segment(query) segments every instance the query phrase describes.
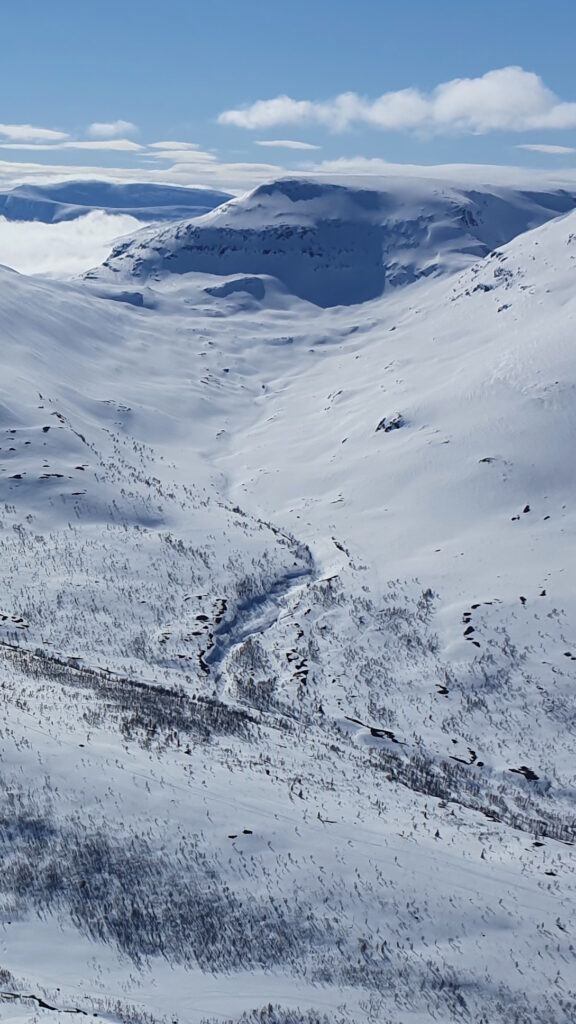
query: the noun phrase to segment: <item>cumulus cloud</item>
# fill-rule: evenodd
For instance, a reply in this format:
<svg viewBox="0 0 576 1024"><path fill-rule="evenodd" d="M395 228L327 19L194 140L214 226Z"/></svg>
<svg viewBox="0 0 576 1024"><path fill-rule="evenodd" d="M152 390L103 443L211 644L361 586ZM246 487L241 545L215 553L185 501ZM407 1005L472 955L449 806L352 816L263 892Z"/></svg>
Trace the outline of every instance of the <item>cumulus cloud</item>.
<svg viewBox="0 0 576 1024"><path fill-rule="evenodd" d="M121 138L139 133L136 125L129 121L119 119L113 122L93 122L88 129L87 134L93 138L102 139L106 139Z"/></svg>
<svg viewBox="0 0 576 1024"><path fill-rule="evenodd" d="M0 263L26 274L47 274L53 276L66 276L81 273L101 263L109 253L115 240L120 236L134 233L144 227L143 223L128 215L110 215L102 211L94 211L77 220L52 224L36 222L11 222L0 216Z"/></svg>
<svg viewBox="0 0 576 1024"><path fill-rule="evenodd" d="M255 130L268 129L282 125L316 124L334 131L342 131L357 125L366 125L382 130L480 134L495 131L517 131L576 128L576 102L563 102L547 87L539 76L520 67L512 66L489 71L481 77L456 79L439 85L429 94L413 88L386 93L372 100L352 92L341 94L328 101L296 100L286 95L267 100L259 100L246 107L224 111L218 118L220 124Z"/></svg>
<svg viewBox="0 0 576 1024"><path fill-rule="evenodd" d="M294 150L309 151L316 151L320 149L320 146L305 142L296 140L257 140L255 144L262 147L278 148L282 148Z"/></svg>
<svg viewBox="0 0 576 1024"><path fill-rule="evenodd" d="M0 137L6 138L15 142L54 142L63 141L69 138L68 134L54 130L36 127L26 124L4 124L0 123Z"/></svg>
<svg viewBox="0 0 576 1024"><path fill-rule="evenodd" d="M225 111L219 115L218 120L220 124L259 130L283 125L304 123L316 120L321 124L320 111L323 104L306 101L297 101L285 95L268 100L259 100L247 107Z"/></svg>
<svg viewBox="0 0 576 1024"><path fill-rule="evenodd" d="M517 146L516 148L541 153L553 155L567 155L576 153L576 148L559 145L557 145L534 143L536 144L522 144Z"/></svg>

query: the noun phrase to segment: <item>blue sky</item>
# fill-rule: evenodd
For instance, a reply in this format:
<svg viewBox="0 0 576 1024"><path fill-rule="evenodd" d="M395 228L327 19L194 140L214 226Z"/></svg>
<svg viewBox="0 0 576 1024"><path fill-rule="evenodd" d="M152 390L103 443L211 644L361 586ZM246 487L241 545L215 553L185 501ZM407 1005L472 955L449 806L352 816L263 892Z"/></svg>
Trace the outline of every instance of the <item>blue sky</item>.
<svg viewBox="0 0 576 1024"><path fill-rule="evenodd" d="M0 74L0 180L23 180L34 172L29 165L112 173L115 167L132 176L240 187L285 168L362 166L362 160L425 164L473 162L559 168L574 167L576 155L576 82L573 47L576 36L576 4L567 0L487 0L475 4L445 0L284 0L211 0L154 0L22 0L3 11ZM301 143L318 149L293 148L279 143ZM179 147L151 147L151 143L176 142Z"/></svg>

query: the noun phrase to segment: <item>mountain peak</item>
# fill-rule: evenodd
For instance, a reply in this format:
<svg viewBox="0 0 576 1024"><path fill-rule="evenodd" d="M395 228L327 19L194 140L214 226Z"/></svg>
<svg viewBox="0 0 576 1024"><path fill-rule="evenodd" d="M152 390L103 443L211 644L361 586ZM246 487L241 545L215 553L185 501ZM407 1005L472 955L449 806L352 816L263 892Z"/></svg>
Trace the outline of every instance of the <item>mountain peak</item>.
<svg viewBox="0 0 576 1024"><path fill-rule="evenodd" d="M575 195L561 189L528 192L505 187L468 188L414 178L373 180L368 188L363 184L285 178L262 185L242 197L231 200L200 219L145 233L132 242L123 242L115 248L101 270L89 273L92 279L158 281L176 274L263 275L276 278L293 294L319 306L352 305L380 296L383 292L430 275L437 276L460 269L524 231L575 207Z"/></svg>

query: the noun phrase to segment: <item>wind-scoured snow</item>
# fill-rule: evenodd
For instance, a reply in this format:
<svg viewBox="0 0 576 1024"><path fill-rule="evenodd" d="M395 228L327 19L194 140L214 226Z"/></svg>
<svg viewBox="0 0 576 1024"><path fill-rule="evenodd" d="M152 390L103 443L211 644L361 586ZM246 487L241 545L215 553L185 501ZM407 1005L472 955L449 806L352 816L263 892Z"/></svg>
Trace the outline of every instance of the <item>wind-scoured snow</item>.
<svg viewBox="0 0 576 1024"><path fill-rule="evenodd" d="M3 371L0 387L0 822L0 1006L7 1021L62 1021L82 1012L88 1021L275 1024L423 1024L431 1020L569 1024L575 1016L574 921L576 607L569 566L576 528L573 451L576 434L576 213L569 195L388 182L370 189L284 182L264 187L202 219L134 242L83 281L63 284L0 271L0 313ZM373 234L381 239L368 262L384 287L363 274ZM307 257L301 232L311 229L318 255Z"/></svg>

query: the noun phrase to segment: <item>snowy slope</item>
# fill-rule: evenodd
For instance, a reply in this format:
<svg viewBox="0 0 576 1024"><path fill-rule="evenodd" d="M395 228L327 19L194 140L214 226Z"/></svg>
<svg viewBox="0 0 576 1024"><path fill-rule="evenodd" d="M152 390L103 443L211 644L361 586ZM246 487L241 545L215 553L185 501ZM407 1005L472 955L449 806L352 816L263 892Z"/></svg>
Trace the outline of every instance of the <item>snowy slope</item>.
<svg viewBox="0 0 576 1024"><path fill-rule="evenodd" d="M142 221L175 221L203 215L231 198L229 194L206 188L192 188L140 183L117 184L98 181L68 181L49 185L22 185L0 195L0 215L11 221L38 221L50 223L72 220L85 215L93 210L102 210L112 214L128 214Z"/></svg>
<svg viewBox="0 0 576 1024"><path fill-rule="evenodd" d="M502 246L494 223L482 242L496 252L450 275L463 236L443 250L441 278L426 277L364 304L322 309L290 296L292 283L245 264L241 281L208 273L150 274L134 282L129 259L118 276L129 302L101 299L110 270L90 282L62 285L0 271L3 378L0 384L0 610L2 937L0 949L2 1020L67 1020L70 1009L119 1021L423 1024L431 1020L569 1024L576 1014L574 910L576 605L569 570L575 531L576 213L560 217ZM312 210L314 224L358 210L357 194L337 193ZM410 255L418 268L431 256L425 246ZM270 209L261 211L258 231L268 231ZM542 218L528 197L522 216Z"/></svg>
<svg viewBox="0 0 576 1024"><path fill-rule="evenodd" d="M576 194L560 189L523 190L501 187L464 188L433 180L388 178L378 188L371 182L343 185L322 181L282 180L258 187L253 192L225 204L199 220L141 234L135 242L119 242L104 265L109 275L96 272L95 276L137 280L194 272L213 274L262 274L278 278L293 294L324 307L360 303L376 297L389 288L464 267L497 246L575 206Z"/></svg>

